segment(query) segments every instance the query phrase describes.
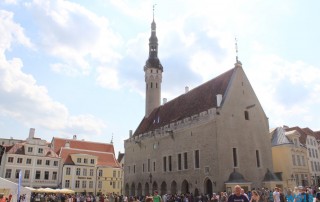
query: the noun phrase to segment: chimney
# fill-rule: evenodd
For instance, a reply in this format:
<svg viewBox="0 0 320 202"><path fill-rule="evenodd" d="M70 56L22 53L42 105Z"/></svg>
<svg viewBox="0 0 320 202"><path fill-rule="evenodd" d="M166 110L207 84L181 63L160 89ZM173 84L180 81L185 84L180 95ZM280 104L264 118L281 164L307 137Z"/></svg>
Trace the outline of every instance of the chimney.
<svg viewBox="0 0 320 202"><path fill-rule="evenodd" d="M217 107L220 107L222 100L222 94L218 94L216 95L217 101Z"/></svg>
<svg viewBox="0 0 320 202"><path fill-rule="evenodd" d="M32 138L30 139L34 138L35 132L35 128L30 128L29 133L29 138Z"/></svg>
<svg viewBox="0 0 320 202"><path fill-rule="evenodd" d="M77 135L73 135L73 140L77 140Z"/></svg>
<svg viewBox="0 0 320 202"><path fill-rule="evenodd" d="M129 130L129 136L131 139L133 134L132 130Z"/></svg>
<svg viewBox="0 0 320 202"><path fill-rule="evenodd" d="M70 142L68 141L66 141L65 146L65 148L70 148Z"/></svg>
<svg viewBox="0 0 320 202"><path fill-rule="evenodd" d="M189 87L187 85L185 88L185 93L188 93L189 91Z"/></svg>
<svg viewBox="0 0 320 202"><path fill-rule="evenodd" d="M167 103L167 98L163 98L163 105Z"/></svg>

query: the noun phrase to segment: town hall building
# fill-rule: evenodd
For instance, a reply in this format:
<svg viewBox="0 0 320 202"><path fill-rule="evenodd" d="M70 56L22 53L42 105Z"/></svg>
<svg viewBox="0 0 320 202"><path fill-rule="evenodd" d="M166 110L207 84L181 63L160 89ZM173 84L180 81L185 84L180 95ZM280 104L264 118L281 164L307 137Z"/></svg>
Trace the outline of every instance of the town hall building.
<svg viewBox="0 0 320 202"><path fill-rule="evenodd" d="M158 57L158 40L156 34L156 24L154 20L151 25L151 36L149 40L149 56L144 67L146 90L146 102L145 115L136 130L130 133L129 138L125 140L124 187L125 195L151 195L155 189L161 194L191 193L195 195L212 193L225 190L230 192L237 183L247 190L260 187L273 187L282 182L272 173L273 169L271 150L271 143L269 137L269 125L267 117L243 69L241 62L237 60L233 68L211 80L191 90L186 89L185 93L168 102L160 103L162 76L164 69Z"/></svg>

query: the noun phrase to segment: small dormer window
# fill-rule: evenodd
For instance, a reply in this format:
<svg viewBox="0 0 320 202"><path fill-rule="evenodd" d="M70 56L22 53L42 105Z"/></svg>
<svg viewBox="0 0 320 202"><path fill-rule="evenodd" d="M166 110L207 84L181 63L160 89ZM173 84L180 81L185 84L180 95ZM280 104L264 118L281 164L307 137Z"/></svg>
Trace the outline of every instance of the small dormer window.
<svg viewBox="0 0 320 202"><path fill-rule="evenodd" d="M77 163L81 163L81 158L77 158Z"/></svg>
<svg viewBox="0 0 320 202"><path fill-rule="evenodd" d="M94 159L91 159L91 164L94 164Z"/></svg>

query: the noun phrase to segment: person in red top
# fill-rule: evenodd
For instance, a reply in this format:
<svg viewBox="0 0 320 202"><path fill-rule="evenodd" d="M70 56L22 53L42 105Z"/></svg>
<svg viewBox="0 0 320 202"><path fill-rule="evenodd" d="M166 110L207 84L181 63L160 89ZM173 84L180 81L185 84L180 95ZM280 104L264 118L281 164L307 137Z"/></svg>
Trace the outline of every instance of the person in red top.
<svg viewBox="0 0 320 202"><path fill-rule="evenodd" d="M5 198L4 193L0 193L0 202L6 202L6 196Z"/></svg>

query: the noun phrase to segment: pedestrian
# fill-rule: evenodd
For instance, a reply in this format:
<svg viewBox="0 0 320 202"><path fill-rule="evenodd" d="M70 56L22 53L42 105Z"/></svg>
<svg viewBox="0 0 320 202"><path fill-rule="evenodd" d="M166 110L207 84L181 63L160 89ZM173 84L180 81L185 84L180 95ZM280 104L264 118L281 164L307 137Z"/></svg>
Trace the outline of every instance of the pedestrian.
<svg viewBox="0 0 320 202"><path fill-rule="evenodd" d="M241 194L241 187L240 185L236 185L234 188L234 190L233 194L231 194L228 198L228 202L238 202L240 201L245 202L249 202L248 198L245 196Z"/></svg>
<svg viewBox="0 0 320 202"><path fill-rule="evenodd" d="M260 198L260 197L257 191L256 190L252 190L252 192L250 193L252 193L251 197L250 202L259 202Z"/></svg>

